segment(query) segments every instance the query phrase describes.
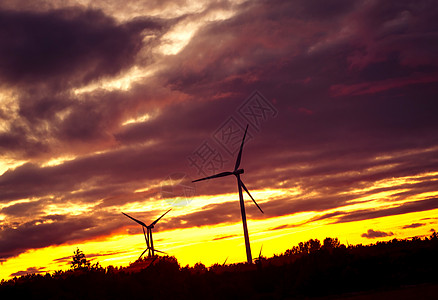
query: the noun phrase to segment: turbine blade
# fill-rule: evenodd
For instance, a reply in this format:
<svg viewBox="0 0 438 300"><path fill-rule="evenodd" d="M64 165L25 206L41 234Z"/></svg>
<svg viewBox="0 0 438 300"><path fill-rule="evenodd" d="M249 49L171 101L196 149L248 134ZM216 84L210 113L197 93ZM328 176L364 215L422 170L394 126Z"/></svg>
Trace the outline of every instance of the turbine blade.
<svg viewBox="0 0 438 300"><path fill-rule="evenodd" d="M245 131L240 148L237 158L234 171L235 171L239 168L241 160L241 158L244 142L246 135L248 127L248 126L247 124Z"/></svg>
<svg viewBox="0 0 438 300"><path fill-rule="evenodd" d="M243 180L239 180L241 185L246 192L250 197L255 204L262 213L264 213L263 211L257 203L249 192L248 190L242 181Z"/></svg>
<svg viewBox="0 0 438 300"><path fill-rule="evenodd" d="M168 213L171 209L170 209L163 214L157 219L152 223L151 223L150 227L152 225L155 225L162 217Z"/></svg>
<svg viewBox="0 0 438 300"><path fill-rule="evenodd" d="M142 259L141 258L148 249L145 249L139 257L138 259Z"/></svg>
<svg viewBox="0 0 438 300"><path fill-rule="evenodd" d="M123 214L139 224L143 226L147 227L147 225L141 221L134 218L122 212L122 214Z"/></svg>
<svg viewBox="0 0 438 300"><path fill-rule="evenodd" d="M262 249L263 245L262 243L259 254L259 259L261 257Z"/></svg>
<svg viewBox="0 0 438 300"><path fill-rule="evenodd" d="M155 249L153 250L156 252L162 253L167 255L167 253L166 252Z"/></svg>
<svg viewBox="0 0 438 300"><path fill-rule="evenodd" d="M225 265L228 259L228 256L222 265L223 267Z"/></svg>
<svg viewBox="0 0 438 300"><path fill-rule="evenodd" d="M142 226L143 232L144 234L147 247L147 248L151 247L149 245L149 241L146 235L146 233L144 229L144 226Z"/></svg>
<svg viewBox="0 0 438 300"><path fill-rule="evenodd" d="M205 180L216 178L222 177L234 174L231 172L221 172L223 173L219 173L214 175L199 179L193 181L191 182L196 182L200 181Z"/></svg>
<svg viewBox="0 0 438 300"><path fill-rule="evenodd" d="M153 264L158 257L159 256L154 256L152 260L149 265L149 266Z"/></svg>

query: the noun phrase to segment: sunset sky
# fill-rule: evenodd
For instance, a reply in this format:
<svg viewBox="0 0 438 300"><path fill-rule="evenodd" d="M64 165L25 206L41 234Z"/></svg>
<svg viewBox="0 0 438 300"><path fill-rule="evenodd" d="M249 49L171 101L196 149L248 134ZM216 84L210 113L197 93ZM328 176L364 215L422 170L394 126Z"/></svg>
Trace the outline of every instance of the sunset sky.
<svg viewBox="0 0 438 300"><path fill-rule="evenodd" d="M176 257L182 265L244 262L246 258L236 182L232 176L192 184L190 180L233 169L244 126L249 125L241 166L245 171L241 178L265 213L261 213L245 194L249 233L254 257L262 246L265 257L281 253L300 242L313 238L338 237L342 244L367 244L382 240L429 235L438 228L438 6L435 1L311 0L227 1L1 0L0 10L0 280L31 272L43 273L66 268L77 246L93 261L105 265L124 266L135 261L146 247L141 226L121 214L126 213L148 224L172 207L172 210L154 228L154 247Z"/></svg>

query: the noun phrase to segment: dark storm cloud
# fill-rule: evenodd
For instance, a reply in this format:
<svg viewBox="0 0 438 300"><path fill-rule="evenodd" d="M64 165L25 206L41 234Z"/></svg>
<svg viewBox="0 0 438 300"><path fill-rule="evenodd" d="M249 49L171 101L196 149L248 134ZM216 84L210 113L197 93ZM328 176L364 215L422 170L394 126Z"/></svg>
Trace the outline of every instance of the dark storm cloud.
<svg viewBox="0 0 438 300"><path fill-rule="evenodd" d="M115 20L99 11L95 10L85 10L77 8L70 8L38 13L0 10L0 42L2 46L0 50L0 63L2 67L0 71L0 76L2 83L31 85L51 82L56 85L75 85L87 83L100 77L114 75L133 64L136 54L142 47L142 30L157 31L162 27L158 22L151 20L138 20L125 24L117 24Z"/></svg>
<svg viewBox="0 0 438 300"><path fill-rule="evenodd" d="M0 148L3 155L20 159L37 159L42 157L46 159L53 155L82 153L98 149L102 150L102 145L108 146L113 139L112 134L116 127L120 125L121 119L139 108L139 95L100 92L86 95L77 95L72 92L72 88L79 88L89 83L115 76L139 63L144 67L153 62L152 47L158 43L158 39L173 22L147 17L137 18L121 23L97 10L78 8L67 8L41 12L0 10L0 43L1 87L15 89L18 106L18 115L10 113L7 109L1 109L0 120L8 124L8 130L0 132ZM138 93L147 93L147 88Z"/></svg>
<svg viewBox="0 0 438 300"><path fill-rule="evenodd" d="M395 235L391 232L376 231L372 229L370 229L366 232L368 233L364 233L360 236L370 239L372 239L381 237L385 237Z"/></svg>
<svg viewBox="0 0 438 300"><path fill-rule="evenodd" d="M80 158L55 166L42 167L31 163L25 164L13 170L9 170L0 177L1 202L35 196L41 197L47 195L66 195L81 188L86 188L86 192L81 192L84 197L88 192L90 197L96 196L101 192L105 192L101 186L112 186L117 189L106 191L106 195L111 195L128 190L132 187L138 188L139 184L142 188L150 180L163 180L174 170L184 167L185 161L183 155L187 152L176 147L168 148L167 144L159 143L153 145L134 148L127 148ZM174 157L173 161L168 159Z"/></svg>
<svg viewBox="0 0 438 300"><path fill-rule="evenodd" d="M64 93L41 98L33 98L29 96L23 96L20 101L20 118L11 120L11 125L9 131L0 134L0 148L4 149L4 153L24 159L45 159L60 155L82 155L114 147L120 146L119 142L123 142L125 146L134 143L147 142L149 138L157 137L148 135L146 130L140 138L134 141L117 141L118 132L123 130L120 124L134 116L140 116L156 109L160 106L172 101L171 93L158 88L154 88L153 84L144 84L133 87L129 92L109 91L102 90L82 95L74 96L70 93Z"/></svg>
<svg viewBox="0 0 438 300"><path fill-rule="evenodd" d="M28 157L32 157L42 152L47 152L49 148L45 141L32 139L32 137L28 136L29 130L20 122L15 122L14 120L8 131L0 133L0 148L2 151L2 155L9 155L13 157L20 157L24 156ZM22 153L26 153L23 155Z"/></svg>
<svg viewBox="0 0 438 300"><path fill-rule="evenodd" d="M37 201L31 202L19 203L8 206L1 209L0 212L1 213L8 216L27 217L39 215L42 211L45 205L47 205L49 201L46 201L42 199Z"/></svg>
<svg viewBox="0 0 438 300"><path fill-rule="evenodd" d="M17 228L11 227L2 228L0 235L0 240L5 241L1 243L0 249L1 257L11 257L23 252L30 248L39 248L51 245L59 245L71 239L76 233L76 232L93 226L93 221L89 218L71 218L68 221L64 220L60 222L51 223L42 223L45 221L50 220L50 216L43 219L38 219L21 224L16 227ZM61 222L64 223L61 227Z"/></svg>

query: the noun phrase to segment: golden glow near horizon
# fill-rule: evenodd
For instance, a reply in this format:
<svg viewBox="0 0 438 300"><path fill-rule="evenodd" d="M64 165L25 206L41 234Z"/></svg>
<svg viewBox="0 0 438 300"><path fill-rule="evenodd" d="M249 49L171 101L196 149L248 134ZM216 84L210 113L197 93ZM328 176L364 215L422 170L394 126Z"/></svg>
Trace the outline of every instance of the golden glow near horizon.
<svg viewBox="0 0 438 300"><path fill-rule="evenodd" d="M270 257L275 254L280 254L301 242L313 238L317 238L322 241L326 237L338 237L343 244L368 244L376 241L360 237L364 232L364 227L393 233L387 237L377 239L382 240L420 236L431 234L423 227L402 229L409 222L415 222L438 214L437 210L410 213L403 215L396 215L373 219L347 223L331 224L326 221L320 221L295 227L293 225L311 219L316 213L303 213L262 220L248 220L253 258L263 245L262 255ZM193 265L198 262L202 262L207 266L227 260L227 263L245 262L246 258L241 222L236 223L154 232L154 237L156 248L176 257L181 265ZM68 262L77 246L94 262L98 261L104 268L110 265L117 266L126 266L136 260L145 247L143 233L134 235L124 234L116 235L94 241L49 247L29 251L2 263L0 270L0 278L7 278L12 273L23 270L23 266L38 268L44 266L47 272L69 268ZM436 226L438 220L433 220L426 229ZM66 257L65 261L56 263L55 259ZM283 229L271 230L285 225ZM92 258L96 254L104 255Z"/></svg>
<svg viewBox="0 0 438 300"><path fill-rule="evenodd" d="M302 241L306 241L311 238L317 238L322 241L326 237L337 237L344 244L372 243L378 240L400 239L416 236L430 235L430 230L437 227L438 219L429 217L438 214L438 209L394 215L351 222L337 223L331 218L315 221L318 216L339 211L346 213L368 209L378 210L397 206L407 202L426 199L437 196L438 192L426 192L397 201L384 201L404 189L395 189L390 191L378 192L364 197L360 197L343 207L316 212L309 211L271 218L249 219L248 225L253 256L255 257L263 244L262 256L270 256L281 253ZM68 269L68 263L74 250L78 247L95 262L99 261L102 266L126 266L135 261L145 248L143 233L129 235L128 228L137 228L138 224L130 223L128 219L125 226L126 233L119 232L114 235L86 241L31 250L18 256L4 261L0 273L0 278L7 278L15 272L24 271L23 266L39 268L45 267L44 271L49 272L60 269ZM176 257L181 265L193 265L200 261L207 266L227 260L227 263L244 262L246 257L241 222L236 222L207 226L160 231L159 223L154 232L156 248ZM235 193L219 195L194 197L186 207L169 207L168 203L160 199L146 203L134 202L117 208L134 214L148 211L156 211L158 216L160 212L172 208L172 214L166 215L167 219L202 210L207 205L237 201ZM283 188L274 190L255 190L251 192L256 199L268 199L259 204L288 195L298 199L300 195L299 189L291 189L291 193ZM373 185L373 189L419 180L423 177L434 175L437 173L425 173L421 175L382 180ZM63 213L71 215L80 211L85 212L99 203L72 207L70 203L66 203L65 208L52 206L47 213ZM388 236L376 239L368 239L362 236L368 229L386 232ZM407 224L421 223L422 226L406 227ZM159 188L160 183L156 183L151 189ZM251 204L251 200L245 199L248 208ZM54 260L63 257L68 257L60 262ZM137 192L149 192L150 189L142 189ZM234 213L240 217L240 213L237 209ZM358 189L352 192L360 194Z"/></svg>

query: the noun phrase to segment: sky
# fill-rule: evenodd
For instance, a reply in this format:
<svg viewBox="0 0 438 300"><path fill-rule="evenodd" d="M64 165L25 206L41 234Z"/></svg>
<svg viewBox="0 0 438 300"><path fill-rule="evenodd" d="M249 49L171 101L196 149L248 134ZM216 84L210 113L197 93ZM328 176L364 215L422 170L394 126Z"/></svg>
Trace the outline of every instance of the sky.
<svg viewBox="0 0 438 300"><path fill-rule="evenodd" d="M438 7L434 0L406 1L295 0L245 1L104 1L78 0L30 1L2 0L0 7L0 279L31 273L44 273L67 268L74 250L79 247L89 259L102 265L125 266L137 259L146 246L140 225L124 216L124 212L148 224L170 209L154 228L154 247L176 257L182 265L242 262L246 260L236 180L230 177L192 183L194 179L233 169L244 128L249 125L240 166L246 171L241 178L265 214L244 194L253 256L279 254L300 242L313 238L338 237L342 244L367 244L390 239L429 235L438 228L438 102Z"/></svg>

